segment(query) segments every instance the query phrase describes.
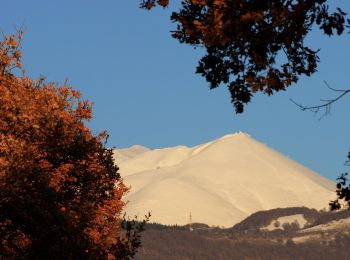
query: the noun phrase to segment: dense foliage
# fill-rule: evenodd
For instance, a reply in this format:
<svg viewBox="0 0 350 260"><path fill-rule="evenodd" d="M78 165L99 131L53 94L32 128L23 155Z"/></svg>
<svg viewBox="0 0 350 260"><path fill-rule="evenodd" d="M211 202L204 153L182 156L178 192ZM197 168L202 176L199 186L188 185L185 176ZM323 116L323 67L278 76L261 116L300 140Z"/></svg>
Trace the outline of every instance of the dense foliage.
<svg viewBox="0 0 350 260"><path fill-rule="evenodd" d="M326 35L330 36L335 33L339 34L343 33L345 24L345 13L339 8L331 14L325 0L295 1L287 0L183 0L181 4L180 10L172 13L171 20L177 24L177 29L171 33L173 37L183 43L198 47L204 47L206 54L199 62L197 73L201 74L210 84L210 88L216 88L223 84L228 87L237 113L243 112L245 104L249 102L254 93L260 91L269 95L277 91L284 90L293 83L297 82L300 76L305 75L309 76L317 70L318 59L317 52L305 44L304 39L315 26L319 27ZM169 0L141 0L141 8L151 9L157 4L166 8L169 4Z"/></svg>
<svg viewBox="0 0 350 260"><path fill-rule="evenodd" d="M270 259L347 259L350 253L349 242L350 244L349 228L343 227L338 230L320 230L313 233L307 233L309 238L300 243L293 242L306 235L295 229L277 229L273 231L262 230L260 229L280 217L301 214L308 220L307 228L341 219L349 218L350 211L331 212L319 211L303 207L294 207L292 208L283 208L257 212L253 214L246 219L231 228L225 229L215 228L202 225L195 227L191 233L188 226L163 226L159 224L147 224L145 232L142 237L143 246L136 255L136 259Z"/></svg>
<svg viewBox="0 0 350 260"><path fill-rule="evenodd" d="M333 239L329 240L325 239L307 241L303 243L294 243L293 240L281 234L271 232L271 236L264 236L264 234L252 235L240 235L233 238L224 233L218 234L214 234L194 231L192 232L181 230L170 230L166 229L160 230L146 230L142 237L143 246L136 255L135 259L145 259L149 260L158 259L236 259L260 259L264 260L297 259L348 259L350 252L349 246L350 240L350 235L335 234ZM324 236L329 237L326 233Z"/></svg>
<svg viewBox="0 0 350 260"><path fill-rule="evenodd" d="M80 98L80 93L67 86L58 86L52 83L46 83L44 79L34 80L26 76L15 76L22 70L20 43L23 34L7 36L0 43L0 258L21 259L123 259L133 255L139 243L138 233L129 223L128 232L120 233L121 212L125 204L120 198L129 190L124 184L112 159L112 150L104 147L105 132L95 137L84 123L92 118L90 102Z"/></svg>
<svg viewBox="0 0 350 260"><path fill-rule="evenodd" d="M339 177L336 179L338 180L336 194L337 192L337 199L333 201L331 201L330 206L331 210L338 210L345 207L346 208L350 209L350 185L348 177L347 178L348 173L344 173ZM349 151L347 158L348 158L347 163L348 165L350 162L350 153Z"/></svg>

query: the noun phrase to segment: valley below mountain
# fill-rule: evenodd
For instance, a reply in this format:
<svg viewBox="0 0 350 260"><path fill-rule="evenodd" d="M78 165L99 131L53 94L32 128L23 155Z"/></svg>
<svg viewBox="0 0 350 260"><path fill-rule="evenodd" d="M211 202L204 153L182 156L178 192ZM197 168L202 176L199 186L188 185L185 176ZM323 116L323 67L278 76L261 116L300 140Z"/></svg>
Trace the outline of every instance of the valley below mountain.
<svg viewBox="0 0 350 260"><path fill-rule="evenodd" d="M350 253L350 211L330 212L316 210L303 207L295 207L291 208L283 208L257 212L253 214L241 222L230 228L211 227L207 225L198 223L182 226L169 226L157 224L147 224L142 236L142 245L135 259L146 259L150 260L161 259L257 259L265 260L276 259L319 259L323 260L334 259L349 259ZM265 228L272 225L273 229Z"/></svg>

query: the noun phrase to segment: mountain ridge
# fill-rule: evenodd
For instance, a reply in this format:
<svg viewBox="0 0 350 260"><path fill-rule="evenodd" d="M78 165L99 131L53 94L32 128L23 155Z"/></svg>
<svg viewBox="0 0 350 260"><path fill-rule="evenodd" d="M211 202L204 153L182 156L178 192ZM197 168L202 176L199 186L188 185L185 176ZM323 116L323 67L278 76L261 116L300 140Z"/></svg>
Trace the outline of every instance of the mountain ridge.
<svg viewBox="0 0 350 260"><path fill-rule="evenodd" d="M263 144L244 133L234 133L206 143L192 147L180 146L151 150L145 149L131 158L123 155L128 149L116 150L116 160L125 183L131 186L131 191L126 198L129 202L126 208L126 213L130 215L143 215L150 211L152 215L151 221L167 224L188 224L190 212L195 221L212 225L222 225L228 227L233 225L252 213L261 210L266 210L278 207L305 206L319 209L327 206L328 202L333 198L334 183L321 176Z"/></svg>

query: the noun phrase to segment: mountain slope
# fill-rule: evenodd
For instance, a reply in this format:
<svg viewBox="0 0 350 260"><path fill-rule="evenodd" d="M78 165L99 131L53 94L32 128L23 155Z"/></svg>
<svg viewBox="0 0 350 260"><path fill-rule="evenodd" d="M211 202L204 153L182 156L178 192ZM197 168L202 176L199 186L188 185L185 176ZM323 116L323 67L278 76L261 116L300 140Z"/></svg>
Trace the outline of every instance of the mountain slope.
<svg viewBox="0 0 350 260"><path fill-rule="evenodd" d="M334 183L322 177L255 140L245 133L238 133L223 137L208 143L194 147L177 146L177 147L152 150L143 149L140 153L127 158L128 149L116 151L116 159L125 183L130 184L132 188L126 199L130 201L126 209L128 215L143 215L150 210L152 214L151 221L167 224L185 224L189 222L190 212L194 222L230 227L256 211L282 207L305 206L313 208L324 208L333 197Z"/></svg>

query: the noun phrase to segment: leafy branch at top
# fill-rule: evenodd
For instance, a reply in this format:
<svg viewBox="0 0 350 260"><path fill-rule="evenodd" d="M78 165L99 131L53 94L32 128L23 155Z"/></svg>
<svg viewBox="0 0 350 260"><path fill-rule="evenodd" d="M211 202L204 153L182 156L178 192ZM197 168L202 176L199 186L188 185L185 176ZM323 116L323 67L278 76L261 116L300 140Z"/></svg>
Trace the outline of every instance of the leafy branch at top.
<svg viewBox="0 0 350 260"><path fill-rule="evenodd" d="M172 12L171 21L177 24L176 30L172 31L172 37L182 43L196 47L203 47L207 53L200 59L196 72L204 77L212 89L225 85L229 90L236 113L242 113L246 104L250 102L255 93L260 92L271 95L278 91L285 90L299 79L303 75L310 76L316 72L319 60L318 51L306 45L304 39L316 26L327 36L343 34L346 24L346 13L338 7L335 12L331 13L327 4L327 0L293 1L269 0L189 0L181 2L180 10ZM164 8L169 6L169 0L140 0L141 8L149 10L158 5ZM282 65L277 62L282 55L287 59Z"/></svg>
<svg viewBox="0 0 350 260"><path fill-rule="evenodd" d="M306 110L314 112L316 114L320 112L323 108L325 110L321 117L319 118L321 119L325 116L329 115L331 110L331 105L342 98L350 92L350 89L338 89L332 88L325 80L324 82L328 89L338 94L335 98L329 99L323 99L319 100L324 103L321 104L312 106L306 106L299 103L298 103L292 99L290 99L293 103L299 107L302 111L306 111Z"/></svg>

